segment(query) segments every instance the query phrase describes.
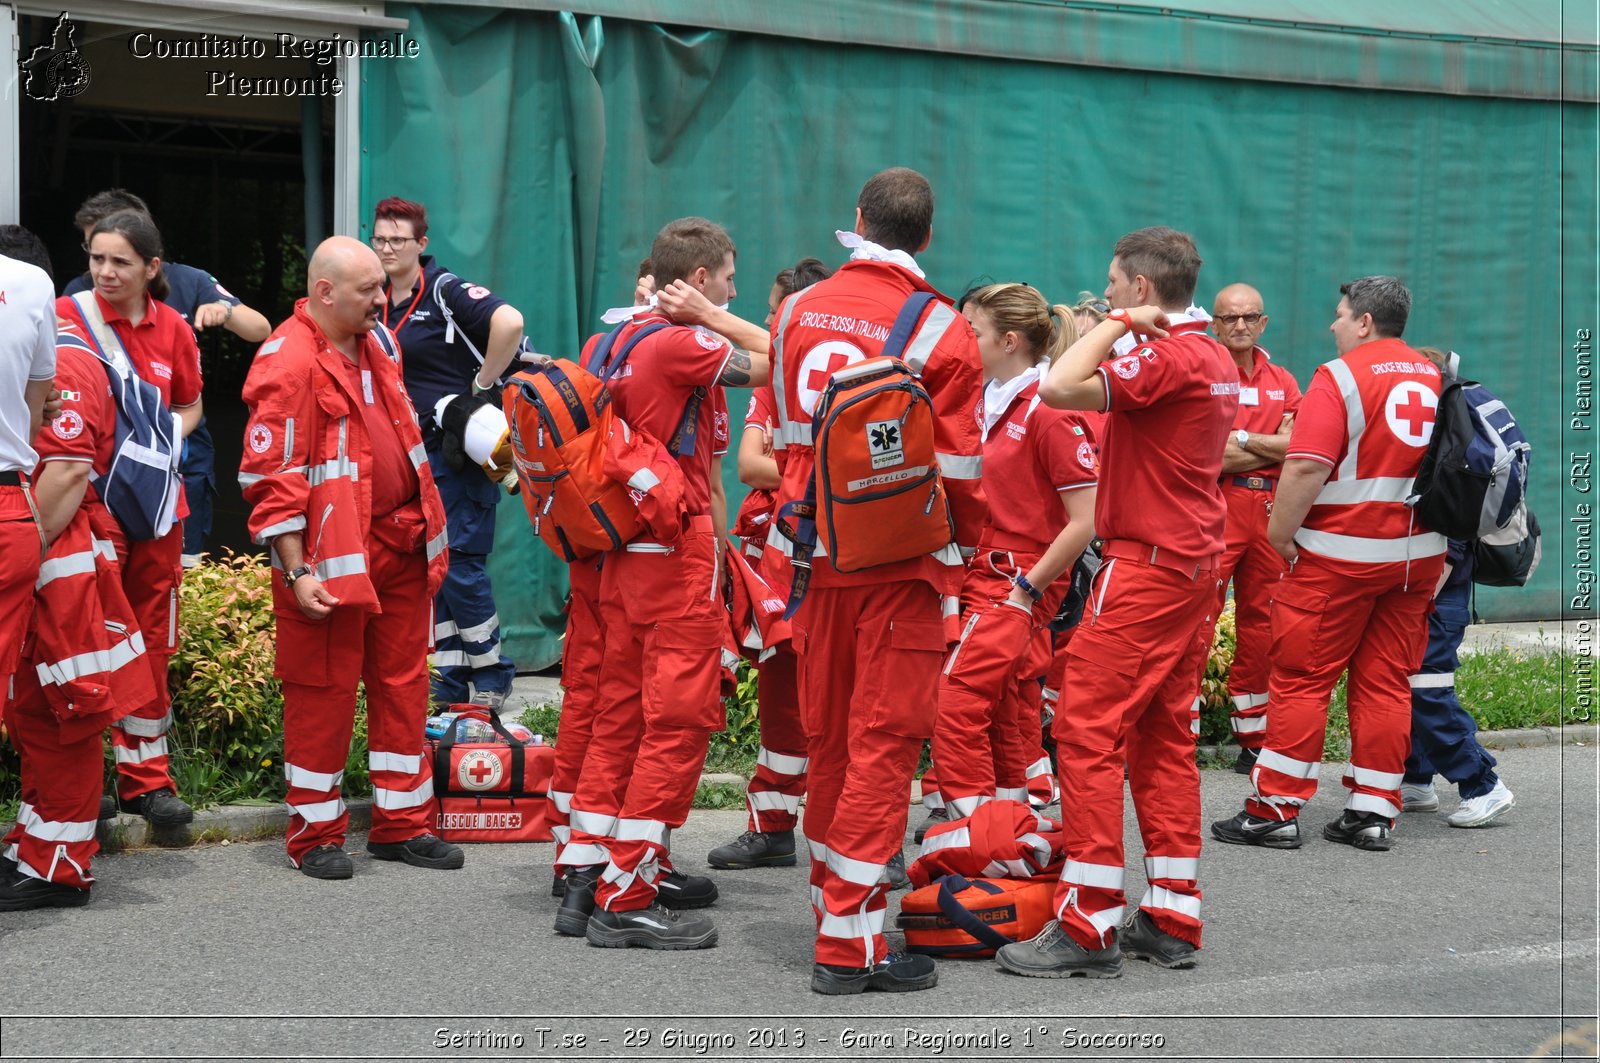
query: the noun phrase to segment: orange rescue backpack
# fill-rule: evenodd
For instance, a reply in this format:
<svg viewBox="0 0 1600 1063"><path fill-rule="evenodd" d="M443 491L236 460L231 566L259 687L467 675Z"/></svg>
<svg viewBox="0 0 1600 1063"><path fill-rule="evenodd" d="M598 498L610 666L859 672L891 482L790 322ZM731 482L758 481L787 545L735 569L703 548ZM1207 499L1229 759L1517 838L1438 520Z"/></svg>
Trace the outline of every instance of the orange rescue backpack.
<svg viewBox="0 0 1600 1063"><path fill-rule="evenodd" d="M1034 937L1053 916L1054 878L1027 880L979 878L968 879L958 874L949 874L928 885L912 891L903 897L895 926L904 932L908 952L947 958L971 958L992 956L1000 947Z"/></svg>

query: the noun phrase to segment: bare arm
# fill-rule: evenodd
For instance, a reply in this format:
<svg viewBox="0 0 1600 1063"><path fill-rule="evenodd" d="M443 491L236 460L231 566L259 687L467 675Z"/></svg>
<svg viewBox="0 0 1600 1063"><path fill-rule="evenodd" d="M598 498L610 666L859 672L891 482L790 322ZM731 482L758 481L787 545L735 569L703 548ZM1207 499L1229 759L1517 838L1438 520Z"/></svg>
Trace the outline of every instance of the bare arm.
<svg viewBox="0 0 1600 1063"><path fill-rule="evenodd" d="M218 300L197 307L194 314L194 324L197 331L202 331L219 325L240 338L251 343L260 343L271 333L271 326L262 314L243 304L232 304L225 300Z"/></svg>
<svg viewBox="0 0 1600 1063"><path fill-rule="evenodd" d="M766 353L754 353L735 347L730 353L718 378L717 383L725 387L753 388L764 385L769 382L770 363Z"/></svg>
<svg viewBox="0 0 1600 1063"><path fill-rule="evenodd" d="M723 459L720 455L713 458L710 482L710 495L711 513L716 540L720 551L727 538L728 532L728 502L722 472Z"/></svg>
<svg viewBox="0 0 1600 1063"><path fill-rule="evenodd" d="M1097 493L1097 486L1089 486L1059 493L1069 521L1031 569L1023 575L1036 590L1043 590L1074 565L1094 535L1093 518ZM1011 603L1030 610L1034 604L1030 596L1019 587L1013 587L1010 596Z"/></svg>
<svg viewBox="0 0 1600 1063"><path fill-rule="evenodd" d="M25 387L25 399L29 414L29 432L28 439L34 439L44 421L44 407L54 387L53 378L39 380L29 380ZM56 406L59 410L59 401Z"/></svg>
<svg viewBox="0 0 1600 1063"><path fill-rule="evenodd" d="M1115 343L1127 329L1121 321L1107 318L1084 335L1057 359L1040 385L1038 393L1044 403L1055 408L1090 411L1104 410L1106 397L1104 385L1095 371L1112 351ZM1167 315L1155 306L1142 306L1128 311L1138 332L1156 337L1166 337Z"/></svg>
<svg viewBox="0 0 1600 1063"><path fill-rule="evenodd" d="M187 438L199 424L203 415L203 399L197 399L193 404L173 410L180 417L182 437Z"/></svg>
<svg viewBox="0 0 1600 1063"><path fill-rule="evenodd" d="M1275 550L1292 564L1298 559L1298 551L1293 539L1332 471L1331 466L1309 459L1297 458L1285 461L1275 495L1268 530L1268 540Z"/></svg>
<svg viewBox="0 0 1600 1063"><path fill-rule="evenodd" d="M491 314L489 333L484 361L475 378L475 386L478 391L490 390L512 362L524 333L525 322L521 313L509 304L503 304Z"/></svg>
<svg viewBox="0 0 1600 1063"><path fill-rule="evenodd" d="M741 439L737 457L737 471L740 481L750 487L758 489L774 490L779 486L781 478L777 462L774 458L770 439L765 431L758 426L747 425Z"/></svg>
<svg viewBox="0 0 1600 1063"><path fill-rule="evenodd" d="M340 601L326 590L322 582L312 573L297 579L292 591L299 609L309 618L318 620L326 618ZM289 572L305 563L303 548L303 534L298 531L280 535L273 539L272 545L282 564L284 572Z"/></svg>
<svg viewBox="0 0 1600 1063"><path fill-rule="evenodd" d="M88 461L55 460L41 462L33 483L34 500L39 514L40 529L46 544L53 543L69 524L81 505L90 479L92 466Z"/></svg>

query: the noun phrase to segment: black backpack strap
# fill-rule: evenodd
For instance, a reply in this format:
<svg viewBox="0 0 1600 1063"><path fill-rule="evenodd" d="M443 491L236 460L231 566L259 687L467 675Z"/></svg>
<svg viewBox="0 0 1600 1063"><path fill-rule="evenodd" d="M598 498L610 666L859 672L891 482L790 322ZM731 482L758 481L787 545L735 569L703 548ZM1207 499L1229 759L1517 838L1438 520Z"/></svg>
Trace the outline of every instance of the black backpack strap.
<svg viewBox="0 0 1600 1063"><path fill-rule="evenodd" d="M908 297L897 316L881 352L882 356L900 358L913 337L918 323L925 309L936 300L936 296L931 292L915 291Z"/></svg>
<svg viewBox="0 0 1600 1063"><path fill-rule="evenodd" d="M633 349L644 339L663 329L670 327L667 322L653 322L638 329L625 340L614 356L606 357L615 345L616 337L627 323L620 325L604 338L593 353L586 368L606 383L619 372Z"/></svg>
<svg viewBox="0 0 1600 1063"><path fill-rule="evenodd" d="M982 880L970 881L955 872L940 877L937 900L941 913L949 919L953 925L967 933L977 941L991 948L999 949L1013 943L1012 939L1006 937L981 921L955 898L957 894L969 888L976 888L999 897L1004 891L993 884Z"/></svg>
<svg viewBox="0 0 1600 1063"><path fill-rule="evenodd" d="M784 619L790 619L798 609L807 593L812 573L812 560L817 540L816 518L817 508L814 474L807 482L806 494L801 501L785 503L774 516L773 527L792 543L792 575L790 591L783 615ZM796 517L795 531L790 532L783 523L783 517Z"/></svg>

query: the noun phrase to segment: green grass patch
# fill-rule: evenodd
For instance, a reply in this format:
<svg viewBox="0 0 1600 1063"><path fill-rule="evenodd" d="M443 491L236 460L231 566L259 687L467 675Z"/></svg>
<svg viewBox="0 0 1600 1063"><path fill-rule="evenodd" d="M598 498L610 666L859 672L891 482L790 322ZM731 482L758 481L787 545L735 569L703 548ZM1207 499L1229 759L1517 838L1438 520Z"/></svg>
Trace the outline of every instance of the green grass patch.
<svg viewBox="0 0 1600 1063"><path fill-rule="evenodd" d="M696 791L692 808L699 809L728 810L745 808L745 786L741 784L719 783L701 784Z"/></svg>
<svg viewBox="0 0 1600 1063"><path fill-rule="evenodd" d="M1573 659L1558 654L1538 653L1526 654L1507 649L1496 649L1464 656L1456 675L1456 690L1461 703L1471 712L1481 728L1488 730L1557 726L1562 723L1562 687L1564 675L1570 688ZM1576 704L1571 704L1565 722L1578 722Z"/></svg>

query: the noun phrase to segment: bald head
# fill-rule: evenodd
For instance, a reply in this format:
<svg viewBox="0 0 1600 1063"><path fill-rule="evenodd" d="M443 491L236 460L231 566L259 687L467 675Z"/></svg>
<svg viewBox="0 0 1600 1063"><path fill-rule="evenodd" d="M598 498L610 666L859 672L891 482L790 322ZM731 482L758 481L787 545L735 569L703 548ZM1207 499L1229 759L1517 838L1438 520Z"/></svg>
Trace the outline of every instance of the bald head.
<svg viewBox="0 0 1600 1063"><path fill-rule="evenodd" d="M370 247L350 237L336 236L323 241L312 254L307 271L307 311L336 346L343 346L348 340L373 329L383 300L382 288L385 277L379 258Z"/></svg>
<svg viewBox="0 0 1600 1063"><path fill-rule="evenodd" d="M1223 288L1216 296L1213 306L1213 332L1240 364L1250 357L1268 322L1261 294L1252 286L1242 283L1233 283Z"/></svg>

